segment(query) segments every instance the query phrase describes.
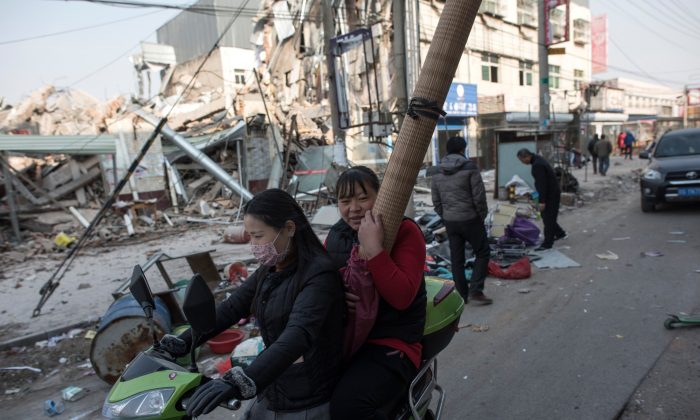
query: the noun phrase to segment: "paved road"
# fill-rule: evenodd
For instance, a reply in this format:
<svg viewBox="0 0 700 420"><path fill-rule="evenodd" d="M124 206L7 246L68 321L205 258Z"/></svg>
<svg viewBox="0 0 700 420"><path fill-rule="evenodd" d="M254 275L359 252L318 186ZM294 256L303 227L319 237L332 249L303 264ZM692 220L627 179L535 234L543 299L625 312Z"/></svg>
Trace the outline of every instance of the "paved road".
<svg viewBox="0 0 700 420"><path fill-rule="evenodd" d="M464 327L440 357L439 380L448 392L444 419L609 419L621 413L630 398L632 407L624 418L695 418L700 409L692 384L698 377L697 365L691 365L700 340L698 333L675 340L682 332L665 330L662 325L666 313L700 310L700 253L700 206L673 207L652 215L640 213L637 190L625 193L621 190L612 201L599 202L562 215L561 221L571 238L558 243L562 251L581 264L582 268L536 271L531 279L520 281L488 280L486 292L495 299L495 304L487 307L467 307L460 323L489 325L489 331L478 333ZM39 382L32 393L10 404L0 404L6 418L41 418L41 403L48 398L57 398L61 388L68 385L56 374ZM98 410L109 388L93 376L70 384L91 388L90 396L67 406L62 418L100 418ZM668 388L670 374L684 393L682 400L657 391ZM209 419L240 418L240 414L217 409ZM615 252L621 258L616 261L602 261L594 255L607 250ZM661 258L641 257L640 252L658 250L665 254ZM685 383L677 373L690 365ZM667 240L685 240L684 244L668 243ZM670 231L683 231L685 235L671 235ZM530 294L519 293L520 289L530 289ZM611 238L631 237L617 242Z"/></svg>
<svg viewBox="0 0 700 420"><path fill-rule="evenodd" d="M617 416L640 383L677 333L666 331L662 325L666 312L691 311L700 307L700 260L700 206L672 207L655 214L643 214L639 209L638 192L619 195L616 201L608 201L564 215L561 223L570 234L570 238L556 244L571 247L562 251L581 264L581 268L539 271L529 280L518 282L488 280L486 292L496 300L491 307L467 307L461 323L487 324L490 328L487 332L476 333L464 327L440 357L440 379L448 393L445 415L447 419L609 419ZM594 255L608 250L620 255L617 261L600 260ZM642 257L640 253L652 250L664 252L662 257ZM686 240L684 244L668 243L667 240ZM524 288L532 289L530 293L522 294L517 291ZM685 235L671 235L670 231L683 231ZM623 236L632 239L612 241Z"/></svg>

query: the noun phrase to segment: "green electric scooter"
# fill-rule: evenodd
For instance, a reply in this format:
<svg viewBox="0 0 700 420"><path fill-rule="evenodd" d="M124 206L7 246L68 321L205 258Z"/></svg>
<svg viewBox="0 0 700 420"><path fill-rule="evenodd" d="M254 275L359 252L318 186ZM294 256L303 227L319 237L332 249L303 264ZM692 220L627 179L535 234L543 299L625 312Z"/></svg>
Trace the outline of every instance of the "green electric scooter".
<svg viewBox="0 0 700 420"><path fill-rule="evenodd" d="M183 367L159 350L159 342L156 336L153 321L154 299L141 267L137 265L134 269L129 288L135 299L143 308L149 323L154 343L152 348L138 354L127 367L110 391L103 405L102 413L104 417L116 419L132 418L174 419L189 418L185 412L188 399L199 385L206 383L210 379L199 373L195 360L195 347L191 348L189 368ZM215 323L216 318L214 297L204 279L198 274L192 278L187 288L182 309L192 329L194 341L211 330ZM221 406L234 410L239 408L241 404L238 400L231 400Z"/></svg>
<svg viewBox="0 0 700 420"><path fill-rule="evenodd" d="M664 327L670 330L675 328L682 327L700 326L700 315L681 315L669 314L669 316L664 322Z"/></svg>
<svg viewBox="0 0 700 420"><path fill-rule="evenodd" d="M132 274L130 290L135 299L140 303L146 314L154 341L153 347L137 355L127 367L122 375L113 386L104 402L102 412L104 417L116 419L187 419L186 409L188 400L199 385L211 380L197 371L194 345L190 355L191 364L188 369L172 361L158 349L159 345L153 324L153 312L155 305L153 297L141 267L137 265ZM421 420L440 419L446 394L437 381L437 355L448 345L458 328L458 323L465 304L455 289L454 282L428 277L426 281L427 303L426 322L423 341L423 361L405 396L383 408L389 418L397 420ZM194 341L208 332L215 323L215 302L213 294L201 276L195 275L188 285L183 303L183 311L192 329ZM241 403L235 399L220 405L233 411L241 407ZM433 398L437 393L437 401Z"/></svg>

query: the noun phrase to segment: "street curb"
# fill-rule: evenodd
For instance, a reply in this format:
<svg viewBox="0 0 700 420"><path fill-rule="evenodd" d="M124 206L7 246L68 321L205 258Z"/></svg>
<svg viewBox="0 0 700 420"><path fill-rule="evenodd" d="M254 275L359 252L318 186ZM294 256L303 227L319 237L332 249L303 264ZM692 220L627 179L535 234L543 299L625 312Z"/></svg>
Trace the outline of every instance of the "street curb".
<svg viewBox="0 0 700 420"><path fill-rule="evenodd" d="M0 343L0 351L4 351L14 347L19 347L28 345L43 340L47 340L52 337L62 334L76 328L84 328L95 325L100 318L93 318L73 324L67 326L63 326L48 330L8 340Z"/></svg>

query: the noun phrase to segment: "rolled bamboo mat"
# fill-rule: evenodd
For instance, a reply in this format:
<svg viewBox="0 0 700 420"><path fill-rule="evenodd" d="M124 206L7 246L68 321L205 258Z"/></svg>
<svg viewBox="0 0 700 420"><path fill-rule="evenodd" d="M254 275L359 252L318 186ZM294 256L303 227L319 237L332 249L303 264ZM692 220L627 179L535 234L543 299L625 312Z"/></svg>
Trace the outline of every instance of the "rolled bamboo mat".
<svg viewBox="0 0 700 420"><path fill-rule="evenodd" d="M419 170L429 146L437 121L429 117L420 115L416 118L409 117L405 118L387 167L373 212L381 215L385 230L384 249L391 251L407 204L416 181ZM482 0L447 0L444 7L413 93L413 98L423 98L429 101L433 101L441 108L448 92L466 44L470 32Z"/></svg>

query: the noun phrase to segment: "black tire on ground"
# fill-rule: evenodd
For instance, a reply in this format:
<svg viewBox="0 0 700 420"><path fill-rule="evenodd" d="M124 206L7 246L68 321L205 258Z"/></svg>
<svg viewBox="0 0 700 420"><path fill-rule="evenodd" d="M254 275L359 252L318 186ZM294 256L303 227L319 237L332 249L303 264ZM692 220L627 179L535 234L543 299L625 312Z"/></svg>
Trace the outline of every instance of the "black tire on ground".
<svg viewBox="0 0 700 420"><path fill-rule="evenodd" d="M655 202L644 198L645 197L641 197L641 208L642 212L648 213L649 212L653 212L655 209Z"/></svg>

